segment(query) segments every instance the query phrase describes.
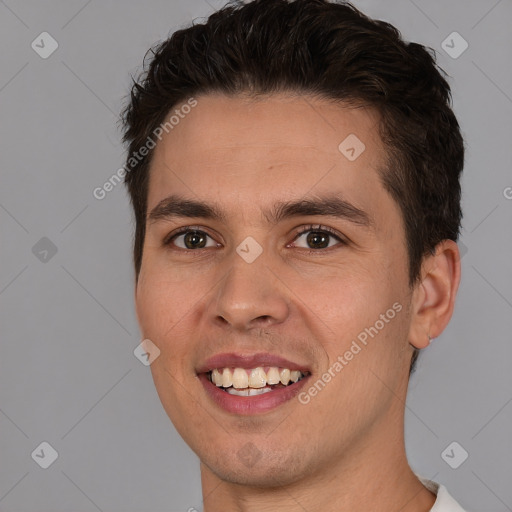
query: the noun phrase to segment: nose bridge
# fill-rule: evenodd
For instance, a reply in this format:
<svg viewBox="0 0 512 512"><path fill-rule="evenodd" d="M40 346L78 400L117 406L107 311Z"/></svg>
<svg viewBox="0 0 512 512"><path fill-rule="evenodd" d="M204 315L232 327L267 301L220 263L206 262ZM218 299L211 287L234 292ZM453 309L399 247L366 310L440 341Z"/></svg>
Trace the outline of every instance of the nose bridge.
<svg viewBox="0 0 512 512"><path fill-rule="evenodd" d="M269 267L271 263L266 254L261 254L253 260L244 256L244 249L248 253L254 249L249 241L241 244L233 253L227 262L228 270L224 279L220 282L219 287L215 295L210 313L216 322L229 323L234 329L243 330L283 322L289 314L288 300L284 291L278 280Z"/></svg>

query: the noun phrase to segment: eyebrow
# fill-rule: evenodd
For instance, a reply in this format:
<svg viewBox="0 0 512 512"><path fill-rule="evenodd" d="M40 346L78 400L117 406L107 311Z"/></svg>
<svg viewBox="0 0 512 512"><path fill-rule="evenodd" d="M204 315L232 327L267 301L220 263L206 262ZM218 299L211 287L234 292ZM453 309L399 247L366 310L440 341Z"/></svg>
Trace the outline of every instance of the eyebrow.
<svg viewBox="0 0 512 512"><path fill-rule="evenodd" d="M262 212L262 216L270 224L279 222L286 219L304 216L328 216L346 220L354 224L368 228L373 226L373 222L368 213L336 195L319 196L293 201L278 202L269 210ZM171 195L158 203L151 211L148 216L148 222L154 222L160 220L170 220L174 218L201 218L225 222L229 216L215 203L209 203L185 198L179 195Z"/></svg>

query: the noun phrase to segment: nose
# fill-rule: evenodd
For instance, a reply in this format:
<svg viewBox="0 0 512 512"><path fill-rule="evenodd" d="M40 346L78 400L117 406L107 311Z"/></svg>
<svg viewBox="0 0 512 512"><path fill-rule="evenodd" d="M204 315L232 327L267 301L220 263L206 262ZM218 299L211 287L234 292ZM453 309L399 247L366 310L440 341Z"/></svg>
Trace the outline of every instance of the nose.
<svg viewBox="0 0 512 512"><path fill-rule="evenodd" d="M234 254L233 260L226 277L222 279L212 301L210 313L214 322L224 327L228 326L237 331L244 332L253 329L266 327L284 322L289 314L289 302L286 295L286 289L282 283L264 262L262 257L252 263L245 262L238 254Z"/></svg>

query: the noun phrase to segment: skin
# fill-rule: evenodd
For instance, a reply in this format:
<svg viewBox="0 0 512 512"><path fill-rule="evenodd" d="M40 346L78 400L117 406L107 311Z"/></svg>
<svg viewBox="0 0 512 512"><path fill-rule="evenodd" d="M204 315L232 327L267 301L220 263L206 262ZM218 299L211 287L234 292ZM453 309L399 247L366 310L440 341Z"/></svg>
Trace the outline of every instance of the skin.
<svg viewBox="0 0 512 512"><path fill-rule="evenodd" d="M404 226L398 206L381 184L377 171L386 155L377 130L378 116L372 109L352 108L313 97L279 94L257 100L211 94L197 97L198 105L157 144L151 166L148 212L169 195L177 193L191 199L216 203L227 214L224 222L198 218L174 218L148 222L141 269L134 295L141 333L159 347L161 354L150 367L162 404L179 433L200 458L205 511L327 511L426 512L432 507L436 497L422 486L408 465L404 445L404 409L412 347L423 348L442 332L451 317L460 276L459 254L455 242L445 241L423 263L420 281L410 288ZM194 370L209 357L222 352L269 352L309 365L314 381L329 369L364 329L371 326L397 301L403 308L306 406L294 399L267 413L244 417L221 410L206 394ZM329 216L297 217L270 225L261 213L279 201L293 200L334 192L366 212L373 223L367 227ZM344 237L346 244L330 237L328 249L310 249L306 234L297 238L298 230L310 224L328 226ZM162 241L184 225L206 231L209 248L183 249L183 235L167 246ZM337 146L350 134L355 134L367 147L353 163L340 153ZM236 253L236 247L249 235L263 247L263 253L250 265ZM238 454L251 443L259 458L250 468Z"/></svg>

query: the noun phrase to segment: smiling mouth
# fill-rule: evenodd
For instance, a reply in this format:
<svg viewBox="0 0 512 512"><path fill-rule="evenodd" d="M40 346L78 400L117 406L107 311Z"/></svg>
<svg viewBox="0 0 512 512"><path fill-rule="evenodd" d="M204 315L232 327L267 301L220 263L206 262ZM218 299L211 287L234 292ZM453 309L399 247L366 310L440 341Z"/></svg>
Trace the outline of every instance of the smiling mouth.
<svg viewBox="0 0 512 512"><path fill-rule="evenodd" d="M268 393L274 390L284 388L293 385L309 375L309 372L277 367L258 367L253 369L237 368L222 368L214 369L206 373L209 381L222 390L231 395L242 396L254 396Z"/></svg>

